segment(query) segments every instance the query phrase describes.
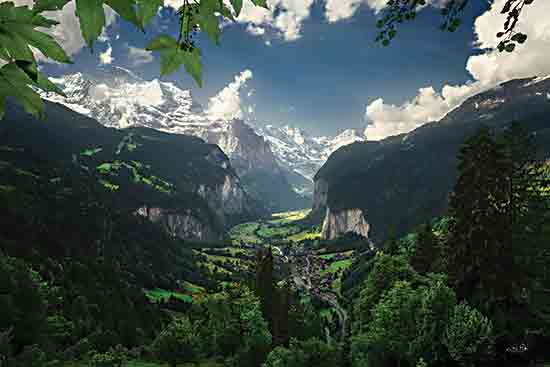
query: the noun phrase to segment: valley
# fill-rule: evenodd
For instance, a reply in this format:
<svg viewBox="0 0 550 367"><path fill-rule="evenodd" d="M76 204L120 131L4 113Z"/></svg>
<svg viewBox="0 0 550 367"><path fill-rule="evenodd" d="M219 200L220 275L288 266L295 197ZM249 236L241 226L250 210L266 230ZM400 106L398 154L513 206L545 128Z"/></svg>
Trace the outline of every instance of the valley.
<svg viewBox="0 0 550 367"><path fill-rule="evenodd" d="M219 279L222 284L232 280L253 279L255 275L257 252L262 249L270 249L275 259L275 280L278 284L289 283L291 288L299 293L300 297L314 299L326 329L329 340L343 338L346 331L348 315L342 304L341 286L344 273L352 264L358 252L364 250L355 245L331 247L332 241L322 241L318 226L312 227L302 223L311 210L305 210L279 213L275 213L268 219L240 224L234 227L229 231L231 243L227 244L219 243L214 247L194 248L194 253L201 260L198 265L207 268L212 277ZM206 290L198 291L199 287L192 287L187 281L187 287L173 292L153 290L147 291L148 296L154 300L157 295L157 301L163 297L167 298L171 296L190 302L206 294Z"/></svg>

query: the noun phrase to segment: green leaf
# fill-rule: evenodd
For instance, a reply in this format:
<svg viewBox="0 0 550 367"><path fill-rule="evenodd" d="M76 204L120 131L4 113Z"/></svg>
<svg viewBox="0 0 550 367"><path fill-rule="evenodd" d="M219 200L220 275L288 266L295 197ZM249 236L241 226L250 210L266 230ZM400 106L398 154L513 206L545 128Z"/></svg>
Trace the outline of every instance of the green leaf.
<svg viewBox="0 0 550 367"><path fill-rule="evenodd" d="M186 70L195 80L200 87L202 87L202 69L200 61L200 51L196 48L192 48L191 50L187 51L177 48L166 48L160 50L161 60L160 58L161 76L164 76L174 72L183 64Z"/></svg>
<svg viewBox="0 0 550 367"><path fill-rule="evenodd" d="M27 74L27 76L35 83L39 82L38 81L38 69L36 63L22 60L16 60L15 62L18 67Z"/></svg>
<svg viewBox="0 0 550 367"><path fill-rule="evenodd" d="M219 11L219 4L218 0L201 0L200 7L200 18L199 22L201 30L206 32L210 39L217 44L219 44L219 38L221 32L219 26L219 21L218 16L215 15L215 12Z"/></svg>
<svg viewBox="0 0 550 367"><path fill-rule="evenodd" d="M79 19L83 37L89 47L92 48L94 42L100 35L105 24L105 16L103 6L103 0L76 0L76 14Z"/></svg>
<svg viewBox="0 0 550 367"><path fill-rule="evenodd" d="M10 55L12 59L30 61L34 61L34 56L27 43L20 35L9 32L4 26L0 25L0 48L4 48Z"/></svg>
<svg viewBox="0 0 550 367"><path fill-rule="evenodd" d="M165 48L160 51L160 75L164 76L172 73L179 69L179 68L183 62L181 55L182 50L178 50L177 46L174 48Z"/></svg>
<svg viewBox="0 0 550 367"><path fill-rule="evenodd" d="M100 148L96 148L94 149L88 149L80 153L81 155L88 156L92 156L102 151L104 149Z"/></svg>
<svg viewBox="0 0 550 367"><path fill-rule="evenodd" d="M264 7L262 8L268 9L269 7L268 8L267 0L252 0L253 3L257 6Z"/></svg>
<svg viewBox="0 0 550 367"><path fill-rule="evenodd" d="M195 80L200 87L202 87L202 66L200 60L201 55L199 48L194 48L190 51L179 51L184 53L184 65L186 70Z"/></svg>
<svg viewBox="0 0 550 367"><path fill-rule="evenodd" d="M157 14L158 9L164 5L164 0L137 0L138 6L138 18L141 24L143 29L149 21Z"/></svg>
<svg viewBox="0 0 550 367"><path fill-rule="evenodd" d="M6 97L11 96L15 98L16 102L22 105L25 111L39 117L43 117L43 103L38 93L37 93L28 86L33 84L33 80L29 78L27 74L14 63L10 63L0 68L0 101L2 104L1 113L0 117L3 117L4 107L3 107Z"/></svg>
<svg viewBox="0 0 550 367"><path fill-rule="evenodd" d="M176 48L178 47L178 43L176 39L170 36L166 35L161 35L156 38L150 41L146 47L145 49L149 51L162 50L162 49L171 48Z"/></svg>
<svg viewBox="0 0 550 367"><path fill-rule="evenodd" d="M51 19L46 18L40 14L36 14L32 19L32 23L34 26L47 28L51 28L51 27L59 24L60 23L56 21Z"/></svg>
<svg viewBox="0 0 550 367"><path fill-rule="evenodd" d="M33 11L36 13L47 11L60 10L71 0L35 0L34 2Z"/></svg>
<svg viewBox="0 0 550 367"><path fill-rule="evenodd" d="M17 34L28 42L28 44L38 49L46 56L54 60L64 63L71 63L71 61L63 49L55 40L52 36L35 30L32 25L22 24L8 24L11 34Z"/></svg>
<svg viewBox="0 0 550 367"><path fill-rule="evenodd" d="M135 8L136 2L135 0L105 0L105 3L121 16L125 20L133 24L138 28L142 29L142 25L139 19L138 20L138 15Z"/></svg>
<svg viewBox="0 0 550 367"><path fill-rule="evenodd" d="M243 4L243 0L230 0L232 6L235 12L237 17L239 16L242 9Z"/></svg>

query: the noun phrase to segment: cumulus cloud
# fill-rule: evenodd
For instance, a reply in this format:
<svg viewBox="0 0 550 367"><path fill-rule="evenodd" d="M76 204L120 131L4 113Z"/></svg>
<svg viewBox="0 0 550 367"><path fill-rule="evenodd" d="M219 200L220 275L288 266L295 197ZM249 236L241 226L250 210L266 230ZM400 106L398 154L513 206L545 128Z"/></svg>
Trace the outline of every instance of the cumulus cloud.
<svg viewBox="0 0 550 367"><path fill-rule="evenodd" d="M216 95L210 99L208 108L206 112L210 118L215 120L218 119L228 120L233 119L243 119L243 111L241 107L241 98L240 94L241 90L253 76L252 71L247 69L235 77L233 82L232 82L223 89Z"/></svg>
<svg viewBox="0 0 550 367"><path fill-rule="evenodd" d="M361 6L366 6L372 10L377 14L387 6L387 0L326 0L325 11L325 16L330 23L350 18L354 15ZM427 0L424 7L429 5L439 7L448 2L450 0Z"/></svg>
<svg viewBox="0 0 550 367"><path fill-rule="evenodd" d="M495 0L490 9L476 19L474 30L477 38L475 46L481 49L488 49L485 53L470 57L467 62L466 69L472 75L472 80L463 85L452 86L446 84L439 93L433 87L421 88L416 96L412 100L399 105L386 104L380 97L367 106L365 116L370 123L364 132L369 140L377 140L392 135L407 132L429 121L438 120L450 111L458 106L471 96L491 88L510 79L531 77L550 74L550 64L547 57L550 53L550 23L546 19L545 14L550 14L550 2L537 2L533 5L525 8L518 26L521 31L529 36L527 43L518 47L514 53L501 53L491 48L497 43L496 33L500 31L505 20L505 15L499 14L506 0Z"/></svg>
<svg viewBox="0 0 550 367"><path fill-rule="evenodd" d="M286 41L293 41L301 37L302 24L310 15L311 11L311 7L315 0L266 0L270 9L265 9L254 5L251 1L243 1L243 8L236 22L247 25L246 30L250 33L257 36L264 36L268 30L272 32L277 36ZM166 0L164 5L177 9L183 4L183 0ZM230 4L229 0L224 0L226 4Z"/></svg>
<svg viewBox="0 0 550 367"><path fill-rule="evenodd" d="M129 63L133 66L137 66L149 63L153 61L154 57L152 52L139 48L131 46L128 46L128 59Z"/></svg>
<svg viewBox="0 0 550 367"><path fill-rule="evenodd" d="M105 65L110 64L112 63L114 59L112 56L112 48L110 44L105 52L99 54L99 56L100 64Z"/></svg>
<svg viewBox="0 0 550 367"><path fill-rule="evenodd" d="M61 23L51 29L46 31L56 39L68 55L73 55L77 53L86 46L86 44L81 33L79 21L75 14L75 3L74 0L65 5L61 11L45 12L45 16ZM105 5L106 17L106 25L109 26L113 24L116 20L117 16L113 10L106 6ZM26 5L31 6L33 5L33 0L15 0L15 5L20 6ZM38 56L40 61L52 61L39 54ZM107 41L108 39L105 32L104 32L100 41Z"/></svg>
<svg viewBox="0 0 550 367"><path fill-rule="evenodd" d="M269 10L255 6L249 1L245 1L243 5L243 9L237 20L240 23L248 24L247 31L254 35L264 35L267 29L271 30L285 41L293 41L301 38L302 25L305 19L309 17L311 12L311 8L315 0L268 0Z"/></svg>

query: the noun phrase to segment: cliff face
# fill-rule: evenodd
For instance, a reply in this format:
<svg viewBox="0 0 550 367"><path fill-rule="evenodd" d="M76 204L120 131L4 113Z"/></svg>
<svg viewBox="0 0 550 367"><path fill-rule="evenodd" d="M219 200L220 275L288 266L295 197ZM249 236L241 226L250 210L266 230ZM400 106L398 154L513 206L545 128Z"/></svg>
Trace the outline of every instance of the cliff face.
<svg viewBox="0 0 550 367"><path fill-rule="evenodd" d="M206 143L200 138L176 134L170 134L143 127L120 129L106 128L96 121L54 103L45 102L47 121L38 121L15 106L8 105L5 123L0 126L0 146L17 143L17 148L32 151L36 157L46 157L50 161L78 169L77 161L80 167L87 167L90 173L102 163L117 160L139 164L143 182L132 179L132 173L121 169L120 173L109 177L109 181L118 188L113 200L125 211L136 212L161 224L171 235L184 239L212 240L222 238L227 228L237 222L252 220L263 214L262 208L244 189L228 158L218 146ZM151 177L160 179L170 184L174 190L168 194L152 188ZM100 147L97 153L89 157L78 154L92 147ZM123 143L129 135L132 140L132 149ZM121 153L114 155L117 150Z"/></svg>
<svg viewBox="0 0 550 367"><path fill-rule="evenodd" d="M202 241L214 241L223 239L223 231L216 230L214 226L200 219L190 210L186 210L183 212L176 212L162 208L145 206L137 209L137 214L145 217L154 223L158 224L170 235L175 238L184 239L194 239Z"/></svg>
<svg viewBox="0 0 550 367"><path fill-rule="evenodd" d="M328 160L315 176L318 186L315 202L318 208L323 202L335 212L350 208L359 208L368 213L368 221L371 226L370 237L381 244L393 231L395 236L404 235L416 226L443 214L447 208L448 196L456 181L457 167L457 155L466 139L476 134L482 126L500 131L507 128L514 121L519 121L526 130L532 133L543 157L550 155L550 130L547 125L550 112L550 78L530 78L511 81L470 98L439 121L427 123L406 134L389 137L377 142L354 143L341 148L332 154ZM328 182L328 195L325 195L327 185L320 180Z"/></svg>
<svg viewBox="0 0 550 367"><path fill-rule="evenodd" d="M351 232L358 234L366 238L368 238L370 226L366 220L361 209L346 209L338 211L333 211L329 208L327 208L326 215L323 225L322 232L322 238L332 240L346 233Z"/></svg>

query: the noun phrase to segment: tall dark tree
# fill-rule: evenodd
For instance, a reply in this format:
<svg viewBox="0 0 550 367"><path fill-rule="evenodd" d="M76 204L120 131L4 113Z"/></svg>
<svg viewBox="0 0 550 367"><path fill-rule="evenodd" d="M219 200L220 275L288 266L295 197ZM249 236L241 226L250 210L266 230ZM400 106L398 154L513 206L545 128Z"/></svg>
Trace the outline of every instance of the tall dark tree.
<svg viewBox="0 0 550 367"><path fill-rule="evenodd" d="M416 246L414 254L411 259L411 266L420 274L425 274L434 270L434 263L436 262L439 255L438 240L433 231L431 224L427 223L420 226L417 232Z"/></svg>
<svg viewBox="0 0 550 367"><path fill-rule="evenodd" d="M256 257L256 293L260 299L261 302L262 314L265 320L267 320L270 326L270 330L273 330L275 305L275 301L276 297L275 292L275 285L273 273L274 265L274 257L271 248L269 247L258 250Z"/></svg>
<svg viewBox="0 0 550 367"><path fill-rule="evenodd" d="M541 254L536 245L536 233L539 229L531 227L529 221L533 214L537 190L531 190L536 176L533 143L528 134L515 124L497 138L489 129L485 128L465 143L459 154L459 176L449 203L450 213L454 219L449 238L449 272L459 299L466 299L491 318L497 332L497 345L501 350L524 341L526 331L536 325L536 318L532 311L534 307L530 299L530 292L535 289L539 273L528 265Z"/></svg>

